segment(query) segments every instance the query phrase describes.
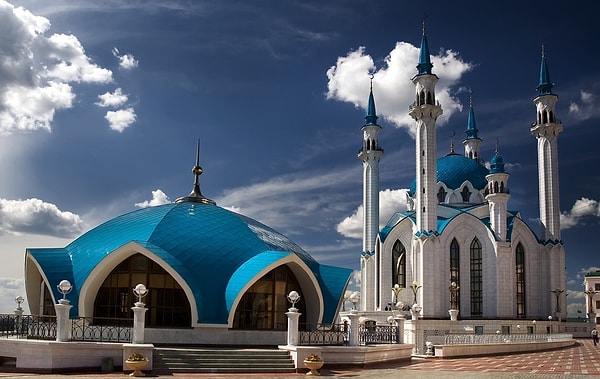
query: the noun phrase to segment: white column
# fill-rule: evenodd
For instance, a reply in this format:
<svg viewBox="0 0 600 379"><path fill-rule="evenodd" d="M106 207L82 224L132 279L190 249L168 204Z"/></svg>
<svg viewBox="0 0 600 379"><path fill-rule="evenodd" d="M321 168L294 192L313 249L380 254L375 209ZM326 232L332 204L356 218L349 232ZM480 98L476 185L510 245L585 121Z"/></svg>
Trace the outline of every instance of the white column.
<svg viewBox="0 0 600 379"><path fill-rule="evenodd" d="M144 303L140 302L136 302L134 307L130 308L134 311L134 317L132 333L132 343L137 344L143 344L144 342L145 317L145 313L147 310Z"/></svg>
<svg viewBox="0 0 600 379"><path fill-rule="evenodd" d="M299 317L302 313L299 313L297 308L292 307L287 310L289 311L285 313L288 317L287 338L287 346L297 346L298 342L298 337Z"/></svg>
<svg viewBox="0 0 600 379"><path fill-rule="evenodd" d="M348 317L350 321L350 325L349 344L351 346L358 346L359 344L359 314L356 312L351 312L346 316Z"/></svg>
<svg viewBox="0 0 600 379"><path fill-rule="evenodd" d="M72 307L73 306L69 304L69 300L64 299L60 299L58 304L55 304L55 310L57 318L56 341L61 342L69 342L71 329L69 324L70 320L69 316L69 312Z"/></svg>

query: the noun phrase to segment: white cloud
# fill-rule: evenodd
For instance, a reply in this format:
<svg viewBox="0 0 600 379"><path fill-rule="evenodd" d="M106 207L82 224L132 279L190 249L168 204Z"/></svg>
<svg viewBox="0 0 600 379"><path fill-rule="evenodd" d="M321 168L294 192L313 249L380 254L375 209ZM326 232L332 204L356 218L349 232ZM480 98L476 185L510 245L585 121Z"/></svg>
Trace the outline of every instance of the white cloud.
<svg viewBox="0 0 600 379"><path fill-rule="evenodd" d="M575 202L573 206L570 211L561 213L560 217L560 221L561 229L568 229L575 226L582 221L582 219L588 216L600 217L600 205L598 201L591 199L585 198L581 198Z"/></svg>
<svg viewBox="0 0 600 379"><path fill-rule="evenodd" d="M143 208L171 203L171 202L168 197L162 190L158 189L153 191L152 192L152 199L148 201L148 200L138 203L135 204L136 207Z"/></svg>
<svg viewBox="0 0 600 379"><path fill-rule="evenodd" d="M75 35L57 34L46 35L51 25L48 19L35 15L21 7L15 7L4 0L0 0L0 50L2 57L0 61L0 134L9 134L16 131L31 130L50 130L55 111L71 108L76 97L71 83L105 83L112 82L112 72L93 63L86 54L83 47Z"/></svg>
<svg viewBox="0 0 600 379"><path fill-rule="evenodd" d="M98 95L99 100L96 104L101 107L117 107L122 105L127 102L128 98L128 94L123 94L121 88L116 88L113 93L107 92L101 95Z"/></svg>
<svg viewBox="0 0 600 379"><path fill-rule="evenodd" d="M109 123L110 128L114 130L119 132L123 132L127 128L136 120L137 116L133 108L128 108L115 111L108 111L105 116L105 118Z"/></svg>
<svg viewBox="0 0 600 379"><path fill-rule="evenodd" d="M385 59L385 66L376 70L373 58L365 53L365 47L360 47L337 60L336 64L327 71L328 83L327 98L348 102L366 110L368 99L369 83L369 74L373 73L373 88L377 111L377 115L383 118L399 127L405 128L414 136L415 123L408 114L406 107L398 107L398 104L412 104L415 99L414 87L407 85L407 78L413 77L416 73L415 67L418 61L419 48L405 42L398 42L395 47ZM454 112L461 110L462 106L452 94L452 87L458 84L462 76L468 71L472 69L473 65L462 60L457 53L451 50L443 50L437 55L430 56L434 67L433 72L440 77L436 87L437 100L441 103L444 113L440 118L438 124L444 124Z"/></svg>
<svg viewBox="0 0 600 379"><path fill-rule="evenodd" d="M128 70L138 67L139 63L132 54L126 54L120 55L120 54L119 50L115 47L112 52L115 57L118 58L119 62L119 66L121 69Z"/></svg>
<svg viewBox="0 0 600 379"><path fill-rule="evenodd" d="M81 218L77 215L67 211L61 211L56 205L34 198L23 200L12 200L0 199L0 234L32 234L53 236L60 237L72 237L78 235L84 230L85 226Z"/></svg>
<svg viewBox="0 0 600 379"><path fill-rule="evenodd" d="M380 220L379 231L395 212L407 210L406 201L407 189L403 189L395 190L387 189L380 192L379 198L380 202L379 206L380 210ZM354 238L363 238L363 226L364 210L363 205L360 205L354 212L353 214L347 217L336 226L336 230L345 237Z"/></svg>
<svg viewBox="0 0 600 379"><path fill-rule="evenodd" d="M580 120L586 120L591 118L600 117L600 105L597 101L597 97L590 92L582 90L580 92L580 103L571 102L569 108L569 114Z"/></svg>

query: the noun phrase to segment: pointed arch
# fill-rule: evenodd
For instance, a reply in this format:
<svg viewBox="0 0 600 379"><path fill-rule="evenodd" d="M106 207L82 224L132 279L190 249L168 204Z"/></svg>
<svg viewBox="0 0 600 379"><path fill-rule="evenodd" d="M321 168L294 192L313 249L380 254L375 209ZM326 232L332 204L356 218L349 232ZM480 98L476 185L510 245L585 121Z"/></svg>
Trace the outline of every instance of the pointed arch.
<svg viewBox="0 0 600 379"><path fill-rule="evenodd" d="M406 289L406 250L403 244L398 240L396 240L393 246L392 251L392 282L390 288L397 284Z"/></svg>
<svg viewBox="0 0 600 379"><path fill-rule="evenodd" d="M450 261L450 283L456 283L460 287L460 247L455 237L450 243L450 255L449 253ZM454 300L453 298L454 304L451 304L451 307L454 306L452 309L460 309L460 288L456 293Z"/></svg>
<svg viewBox="0 0 600 379"><path fill-rule="evenodd" d="M482 272L483 274L482 265L483 261L482 256L482 246L478 239L475 236L470 245L470 288L471 310L471 317L483 317L483 281Z"/></svg>
<svg viewBox="0 0 600 379"><path fill-rule="evenodd" d="M516 268L516 289L517 311L517 317L526 317L526 282L525 259L525 250L520 241L517 245L515 252Z"/></svg>

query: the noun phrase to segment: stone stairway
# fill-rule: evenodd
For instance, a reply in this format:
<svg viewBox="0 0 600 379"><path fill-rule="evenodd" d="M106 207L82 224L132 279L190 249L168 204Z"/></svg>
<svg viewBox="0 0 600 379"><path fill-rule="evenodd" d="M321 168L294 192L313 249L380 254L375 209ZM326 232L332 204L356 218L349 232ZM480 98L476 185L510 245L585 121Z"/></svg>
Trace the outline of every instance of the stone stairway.
<svg viewBox="0 0 600 379"><path fill-rule="evenodd" d="M153 368L152 373L165 375L176 373L296 373L295 366L288 352L275 349L257 348L240 349L236 348L179 348L155 347L153 355Z"/></svg>

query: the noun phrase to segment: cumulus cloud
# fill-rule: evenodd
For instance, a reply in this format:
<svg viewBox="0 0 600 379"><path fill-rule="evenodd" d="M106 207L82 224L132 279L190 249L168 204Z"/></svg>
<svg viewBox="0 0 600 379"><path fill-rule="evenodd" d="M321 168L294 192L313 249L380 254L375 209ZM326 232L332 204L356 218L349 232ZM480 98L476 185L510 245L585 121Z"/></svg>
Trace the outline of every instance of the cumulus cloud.
<svg viewBox="0 0 600 379"><path fill-rule="evenodd" d="M587 91L581 90L579 102L571 102L569 108L569 114L580 120L585 120L596 117L600 117L600 104L598 104L597 97L592 93Z"/></svg>
<svg viewBox="0 0 600 379"><path fill-rule="evenodd" d="M114 47L112 52L115 57L119 60L119 67L122 69L126 70L130 70L138 67L139 63L132 54L129 54L129 53L121 55L119 51L116 47Z"/></svg>
<svg viewBox="0 0 600 379"><path fill-rule="evenodd" d="M105 118L109 123L110 128L115 131L122 132L132 124L136 121L137 116L133 108L129 107L129 108L106 112Z"/></svg>
<svg viewBox="0 0 600 379"><path fill-rule="evenodd" d="M171 203L171 202L168 197L162 190L158 189L153 191L152 192L152 199L148 201L148 200L138 203L135 204L136 207L143 208Z"/></svg>
<svg viewBox="0 0 600 379"><path fill-rule="evenodd" d="M34 198L23 200L12 200L0 199L0 234L33 234L44 235L67 238L79 235L84 230L85 226L79 215L66 211L61 211L56 205Z"/></svg>
<svg viewBox="0 0 600 379"><path fill-rule="evenodd" d="M121 88L116 88L113 93L107 92L98 96L99 100L96 104L101 107L117 107L122 105L127 102L128 98L128 94L123 94Z"/></svg>
<svg viewBox="0 0 600 379"><path fill-rule="evenodd" d="M395 47L385 59L383 68L376 68L372 57L365 53L365 47L360 47L344 56L338 58L336 64L327 71L328 85L327 98L351 103L358 107L366 109L368 100L369 82L369 75L373 74L373 88L378 116L382 117L398 127L406 128L412 136L416 135L414 122L408 114L407 107L415 101L414 87L408 80L416 74L416 65L418 61L419 48L405 42L398 42ZM464 74L472 69L473 65L462 60L457 53L451 50L441 50L438 54L430 57L434 66L433 72L440 78L436 86L436 95L445 113L440 118L438 124L443 125L454 112L462 110L462 106L452 92L453 86L457 85ZM404 103L406 107L399 106Z"/></svg>
<svg viewBox="0 0 600 379"><path fill-rule="evenodd" d="M560 217L560 221L561 229L568 229L575 226L581 222L585 218L589 216L594 217L600 217L600 203L596 200L585 198L581 198L575 202L573 206L570 211L561 213Z"/></svg>
<svg viewBox="0 0 600 379"><path fill-rule="evenodd" d="M395 190L387 189L380 192L379 198L380 202L379 206L380 210L380 220L379 231L395 212L407 210L406 201L407 189L403 189ZM336 230L345 237L354 238L363 238L363 228L364 208L361 204L354 212L354 213L343 220L336 226Z"/></svg>
<svg viewBox="0 0 600 379"><path fill-rule="evenodd" d="M93 63L86 53L77 37L69 34L47 34L51 25L48 19L35 15L21 7L16 7L4 0L0 0L0 65L0 134L9 134L16 131L35 130L50 130L55 111L71 108L76 96L71 84L78 83L108 83L113 81L112 72Z"/></svg>

